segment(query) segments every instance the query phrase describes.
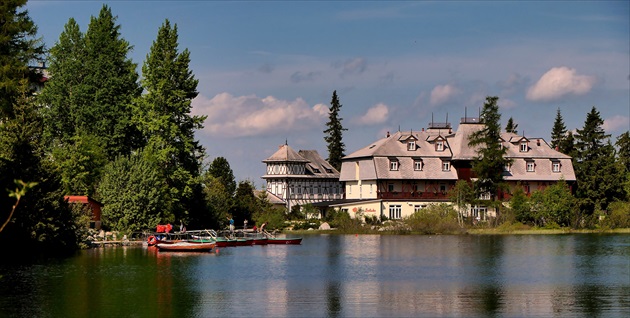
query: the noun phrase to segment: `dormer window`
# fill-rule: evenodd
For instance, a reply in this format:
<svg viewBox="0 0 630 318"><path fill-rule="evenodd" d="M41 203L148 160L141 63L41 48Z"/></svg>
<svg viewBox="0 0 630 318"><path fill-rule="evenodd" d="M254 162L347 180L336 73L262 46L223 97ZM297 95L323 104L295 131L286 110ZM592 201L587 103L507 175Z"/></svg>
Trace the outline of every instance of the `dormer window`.
<svg viewBox="0 0 630 318"><path fill-rule="evenodd" d="M417 171L422 171L423 167L423 161L420 159L414 159L414 170Z"/></svg>
<svg viewBox="0 0 630 318"><path fill-rule="evenodd" d="M526 171L529 172L535 172L535 162L533 160L529 160L527 161L526 162Z"/></svg>
<svg viewBox="0 0 630 318"><path fill-rule="evenodd" d="M443 161L442 164L442 171L450 171L450 161Z"/></svg>
<svg viewBox="0 0 630 318"><path fill-rule="evenodd" d="M399 163L397 159L390 159L390 171L395 171L399 170Z"/></svg>
<svg viewBox="0 0 630 318"><path fill-rule="evenodd" d="M437 141L436 144L436 151L444 151L444 142L442 141Z"/></svg>
<svg viewBox="0 0 630 318"><path fill-rule="evenodd" d="M317 168L313 168L313 172L316 173L320 173L320 170Z"/></svg>
<svg viewBox="0 0 630 318"><path fill-rule="evenodd" d="M520 144L520 152L527 152L528 150L528 143L526 141L522 141Z"/></svg>
<svg viewBox="0 0 630 318"><path fill-rule="evenodd" d="M511 166L510 164L506 164L504 167L504 171L506 172L510 172Z"/></svg>
<svg viewBox="0 0 630 318"><path fill-rule="evenodd" d="M561 166L560 161L552 161L552 172L557 173L561 172Z"/></svg>
<svg viewBox="0 0 630 318"><path fill-rule="evenodd" d="M415 140L409 140L407 143L407 147L408 151L415 151L416 149L416 144Z"/></svg>

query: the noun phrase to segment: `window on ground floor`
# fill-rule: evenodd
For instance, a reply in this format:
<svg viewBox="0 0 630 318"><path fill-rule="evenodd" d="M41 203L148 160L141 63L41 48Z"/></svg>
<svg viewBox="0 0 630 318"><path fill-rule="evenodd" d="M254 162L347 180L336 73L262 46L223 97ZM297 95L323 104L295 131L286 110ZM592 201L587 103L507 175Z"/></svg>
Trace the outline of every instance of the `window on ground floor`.
<svg viewBox="0 0 630 318"><path fill-rule="evenodd" d="M389 208L389 219L400 219L401 217L401 205L390 205Z"/></svg>

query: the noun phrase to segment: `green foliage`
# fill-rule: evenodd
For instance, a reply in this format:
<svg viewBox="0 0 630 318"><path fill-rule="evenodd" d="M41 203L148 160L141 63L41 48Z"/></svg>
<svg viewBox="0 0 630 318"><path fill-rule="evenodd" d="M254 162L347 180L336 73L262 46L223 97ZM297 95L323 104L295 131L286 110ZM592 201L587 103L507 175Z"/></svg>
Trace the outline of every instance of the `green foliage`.
<svg viewBox="0 0 630 318"><path fill-rule="evenodd" d="M171 190L171 212L179 219L189 218L189 213L195 214L203 208L201 191L198 179L205 150L194 137L194 131L202 128L206 116L191 116L192 100L199 94L196 90L198 83L189 69L190 55L188 50L178 51L178 38L177 25L172 26L167 19L160 28L142 67L142 83L145 93L135 100L133 111L133 121L152 150L154 163L160 167ZM190 216L194 218L202 218L202 216Z"/></svg>
<svg viewBox="0 0 630 318"><path fill-rule="evenodd" d="M99 138L93 135L84 135L71 137L69 143L61 145L53 149L53 156L54 160L59 166L65 193L69 194L94 196L96 190L96 186L100 180L101 173L103 168L107 162L106 154L103 149L99 144Z"/></svg>
<svg viewBox="0 0 630 318"><path fill-rule="evenodd" d="M630 202L625 201L616 201L609 205L608 215L603 220L602 224L610 228L630 228Z"/></svg>
<svg viewBox="0 0 630 318"><path fill-rule="evenodd" d="M28 93L28 80L20 81L22 92L13 107L11 117L0 121L0 188L7 189L16 179L23 180L28 180L27 185L37 183L33 188L29 189L27 196L21 198L19 205L10 218L9 213L12 209L13 200L5 196L0 196L0 215L2 220L10 219L0 234L0 241L11 241L4 253L8 255L15 253L22 253L25 249L35 253L59 253L72 252L77 248L76 244L77 240L71 211L63 199L60 180L40 143L42 134L42 124L35 105Z"/></svg>
<svg viewBox="0 0 630 318"><path fill-rule="evenodd" d="M26 5L27 0L9 0L0 2L0 114L0 121L7 117L11 117L13 112L13 106L23 92L21 79L29 79L32 83L39 75L28 68L28 63L35 60L40 60L44 51L44 47L40 39L36 38L37 32L37 28L29 16L27 11L21 8Z"/></svg>
<svg viewBox="0 0 630 318"><path fill-rule="evenodd" d="M528 223L534 223L534 217L532 214L531 206L528 198L521 185L517 184L516 188L513 192L512 196L510 200L510 208L513 214L516 221L527 224Z"/></svg>
<svg viewBox="0 0 630 318"><path fill-rule="evenodd" d="M341 160L344 156L345 146L343 142L342 133L348 129L343 128L342 123L343 118L339 118L339 113L342 106L339 101L337 94L335 89L332 96L331 105L329 109L329 121L325 124L328 128L324 131L325 135L324 139L326 142L329 155L327 159L328 163L332 165L336 169L340 172L341 166Z"/></svg>
<svg viewBox="0 0 630 318"><path fill-rule="evenodd" d="M336 228L339 231L343 233L363 233L367 230L363 226L362 221L357 218L351 218L349 213L345 211L338 211L335 215L333 220L329 224L332 228Z"/></svg>
<svg viewBox="0 0 630 318"><path fill-rule="evenodd" d="M576 211L577 203L565 181L561 181L548 187L541 191L534 192L531 197L532 213L534 220L537 225L548 226L554 224L562 226L570 226L573 212Z"/></svg>
<svg viewBox="0 0 630 318"><path fill-rule="evenodd" d="M282 230L286 226L285 222L286 220L285 215L285 211L281 209L276 209L272 207L267 207L269 208L259 210L254 214L252 218L257 226L260 227L263 223L267 223L266 230L270 231L277 230Z"/></svg>
<svg viewBox="0 0 630 318"><path fill-rule="evenodd" d="M233 204L233 197L225 190L224 185L220 180L206 173L203 178L203 191L206 203L207 201L208 211L203 215L199 215L197 222L200 226L205 224L208 228L219 228L222 223L229 215L229 211Z"/></svg>
<svg viewBox="0 0 630 318"><path fill-rule="evenodd" d="M497 103L499 97L487 97L481 115L481 120L484 125L482 129L475 132L470 135L469 144L470 147L480 146L477 151L477 156L474 160L472 166L473 172L477 175L478 179L475 183L475 187L478 195L489 192L493 201L497 192L503 185L503 174L504 168L510 161L504 157L507 152L507 148L502 147L500 140L501 135L499 107Z"/></svg>
<svg viewBox="0 0 630 318"><path fill-rule="evenodd" d="M291 211L287 214L287 219L290 220L303 220L306 218L304 212L303 214L302 206L298 205L295 205L291 207Z"/></svg>
<svg viewBox="0 0 630 318"><path fill-rule="evenodd" d="M563 141L567 136L567 131L566 126L564 123L563 118L561 114L560 108L558 108L551 134L551 147L555 149L556 147L560 149ZM564 152L562 153L569 154Z"/></svg>
<svg viewBox="0 0 630 318"><path fill-rule="evenodd" d="M207 173L213 177L218 179L222 184L224 189L230 195L234 195L236 188L236 183L234 175L229 163L226 158L222 157L216 157L212 162L208 168Z"/></svg>
<svg viewBox="0 0 630 318"><path fill-rule="evenodd" d="M452 205L442 203L438 204L430 204L425 208L413 213L413 214L404 220L405 224L409 226L413 232L417 232L423 234L445 234L462 233L463 230L460 226L458 220L457 212Z"/></svg>
<svg viewBox="0 0 630 318"><path fill-rule="evenodd" d="M616 200L623 200L625 196L623 189L624 176L623 169L620 163L615 160L614 153L614 149L609 140L610 135L605 134L602 126L603 120L598 112L594 106L591 111L587 116L583 129L577 129L576 141L577 154L574 165L577 181L577 197L581 199L581 209L585 215L590 215L597 209L607 210L608 204Z"/></svg>
<svg viewBox="0 0 630 318"><path fill-rule="evenodd" d="M626 173L630 173L630 131L627 131L622 134L618 136L616 143L617 149L616 155L617 159L624 168Z"/></svg>
<svg viewBox="0 0 630 318"><path fill-rule="evenodd" d="M100 201L104 204L102 211L102 218L103 226L117 231L139 231L154 228L157 224L174 223L176 220L169 207L169 190L160 170L146 158L151 154L147 150L128 156L121 156L105 167L99 190Z"/></svg>
<svg viewBox="0 0 630 318"><path fill-rule="evenodd" d="M516 135L517 131L516 129L518 126L518 124L515 124L512 117L510 117L506 125L505 130L506 132L511 133L515 133Z"/></svg>
<svg viewBox="0 0 630 318"><path fill-rule="evenodd" d="M253 215L260 211L260 207L259 202L257 198L254 194L255 186L249 181L241 181L238 185L234 198L234 204L230 210L230 214L234 219L237 225L243 224L244 219L251 220Z"/></svg>

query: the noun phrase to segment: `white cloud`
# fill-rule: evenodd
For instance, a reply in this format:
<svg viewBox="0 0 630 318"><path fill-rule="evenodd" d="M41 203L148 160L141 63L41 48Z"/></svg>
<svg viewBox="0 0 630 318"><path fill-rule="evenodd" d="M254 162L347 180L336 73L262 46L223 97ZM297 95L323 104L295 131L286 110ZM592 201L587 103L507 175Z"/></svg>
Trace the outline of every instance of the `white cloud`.
<svg viewBox="0 0 630 318"><path fill-rule="evenodd" d="M387 105L382 103L380 103L367 110L367 112L356 120L356 123L366 125L377 124L385 122L388 119L389 109Z"/></svg>
<svg viewBox="0 0 630 318"><path fill-rule="evenodd" d="M305 130L311 127L320 126L322 122L328 115L328 108L321 103L311 107L300 97L293 101L279 100L272 96L261 98L253 95L245 96L233 96L228 93L221 93L210 99L201 95L193 100L193 115L207 115L203 131L210 135L219 135L224 138L264 135L273 133Z"/></svg>
<svg viewBox="0 0 630 318"><path fill-rule="evenodd" d="M430 104L434 106L442 104L448 101L459 93L459 90L454 86L450 84L444 85L439 85L433 88L431 92L430 99Z"/></svg>
<svg viewBox="0 0 630 318"><path fill-rule="evenodd" d="M499 106L503 109L510 109L515 108L518 104L514 101L510 99L504 98L500 98L498 102Z"/></svg>
<svg viewBox="0 0 630 318"><path fill-rule="evenodd" d="M602 128L608 133L619 130L625 130L623 131L630 129L630 117L629 117L618 115L613 116L613 117L605 119Z"/></svg>
<svg viewBox="0 0 630 318"><path fill-rule="evenodd" d="M564 67L554 67L541 76L541 77L534 85L530 87L526 95L527 99L534 101L548 101L555 100L565 95L569 94L582 95L587 93L592 89L596 82L596 78L593 76L581 75L577 74L575 69Z"/></svg>

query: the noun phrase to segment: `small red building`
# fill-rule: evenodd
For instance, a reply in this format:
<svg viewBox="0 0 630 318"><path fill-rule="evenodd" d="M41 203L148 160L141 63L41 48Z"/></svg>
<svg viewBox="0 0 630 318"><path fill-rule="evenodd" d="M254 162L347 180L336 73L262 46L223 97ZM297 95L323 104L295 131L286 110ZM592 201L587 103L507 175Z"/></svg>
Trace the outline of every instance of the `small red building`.
<svg viewBox="0 0 630 318"><path fill-rule="evenodd" d="M103 204L92 198L88 196L64 196L65 200L70 204L84 204L84 211L89 214L90 218L90 222L89 227L100 231L101 225L101 209L103 206Z"/></svg>

